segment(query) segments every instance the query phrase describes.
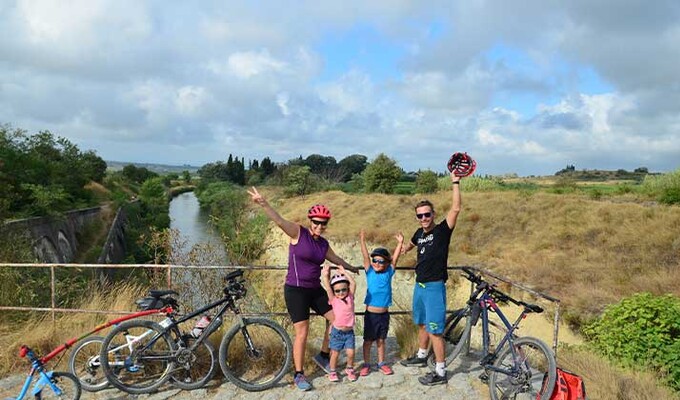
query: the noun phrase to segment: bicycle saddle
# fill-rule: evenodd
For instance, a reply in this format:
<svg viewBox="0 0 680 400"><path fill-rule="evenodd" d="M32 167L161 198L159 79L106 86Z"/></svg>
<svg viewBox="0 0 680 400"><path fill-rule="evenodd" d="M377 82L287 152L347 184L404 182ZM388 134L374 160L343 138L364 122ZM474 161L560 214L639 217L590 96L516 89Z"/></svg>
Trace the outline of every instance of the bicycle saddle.
<svg viewBox="0 0 680 400"><path fill-rule="evenodd" d="M242 270L237 270L228 274L225 278L226 281L232 280L239 277L243 275L244 271Z"/></svg>
<svg viewBox="0 0 680 400"><path fill-rule="evenodd" d="M172 290L150 290L149 293L150 296L156 298L160 298L167 295L174 295L178 296L179 295L176 291Z"/></svg>
<svg viewBox="0 0 680 400"><path fill-rule="evenodd" d="M527 310L530 312L541 313L545 310L544 309L538 305L521 302L521 303L525 308Z"/></svg>

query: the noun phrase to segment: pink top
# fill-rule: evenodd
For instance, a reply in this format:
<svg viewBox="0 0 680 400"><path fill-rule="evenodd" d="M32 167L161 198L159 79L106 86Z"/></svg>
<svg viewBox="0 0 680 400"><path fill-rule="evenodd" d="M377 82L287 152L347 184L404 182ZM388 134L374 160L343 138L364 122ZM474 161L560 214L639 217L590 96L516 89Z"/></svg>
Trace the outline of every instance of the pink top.
<svg viewBox="0 0 680 400"><path fill-rule="evenodd" d="M355 322L354 303L354 297L349 293L348 296L343 299L332 297L328 302L332 307L335 318L332 325L339 329L349 327L353 327Z"/></svg>

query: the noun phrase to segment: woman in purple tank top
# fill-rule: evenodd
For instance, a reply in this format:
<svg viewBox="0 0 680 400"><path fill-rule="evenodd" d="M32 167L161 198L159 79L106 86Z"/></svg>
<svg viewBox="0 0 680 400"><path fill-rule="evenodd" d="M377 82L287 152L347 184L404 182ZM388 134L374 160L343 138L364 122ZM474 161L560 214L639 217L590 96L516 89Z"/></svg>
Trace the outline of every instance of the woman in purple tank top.
<svg viewBox="0 0 680 400"><path fill-rule="evenodd" d="M329 328L334 316L326 291L321 285L321 265L327 260L336 265L342 265L345 269L358 273L358 268L352 266L334 253L327 240L322 236L331 217L330 210L323 205L318 204L311 207L308 212L309 225L305 227L285 219L274 210L256 188L252 187L248 192L254 202L263 207L265 214L290 237L288 270L284 287L284 296L288 312L292 320L295 332L293 355L295 370L294 382L300 390L310 390L311 386L305 377L303 367L309 324L310 309L325 317L328 321L320 353L314 357L314 361L325 371L329 373Z"/></svg>

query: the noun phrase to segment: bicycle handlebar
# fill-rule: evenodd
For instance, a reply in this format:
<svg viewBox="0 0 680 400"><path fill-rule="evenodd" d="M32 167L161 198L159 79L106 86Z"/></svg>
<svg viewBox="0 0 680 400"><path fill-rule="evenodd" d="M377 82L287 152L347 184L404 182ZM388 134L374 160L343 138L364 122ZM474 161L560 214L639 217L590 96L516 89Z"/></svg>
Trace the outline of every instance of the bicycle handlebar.
<svg viewBox="0 0 680 400"><path fill-rule="evenodd" d="M509 295L497 289L494 284L490 284L483 279L481 275L477 273L473 268L465 266L459 268L466 274L462 275L467 279L473 283L477 285L478 288L489 290L497 302L505 302L509 301L516 305L530 308L538 307L515 299Z"/></svg>

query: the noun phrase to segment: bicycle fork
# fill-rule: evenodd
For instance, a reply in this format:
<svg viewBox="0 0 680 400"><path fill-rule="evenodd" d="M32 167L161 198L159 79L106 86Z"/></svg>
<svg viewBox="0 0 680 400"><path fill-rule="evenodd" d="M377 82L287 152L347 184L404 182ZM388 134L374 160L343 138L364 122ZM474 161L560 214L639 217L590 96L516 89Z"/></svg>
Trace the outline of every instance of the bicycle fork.
<svg viewBox="0 0 680 400"><path fill-rule="evenodd" d="M255 359L261 357L263 352L261 350L257 349L247 328L247 324L245 323L244 318L239 315L238 319L239 319L238 323L240 327L240 331L243 336L245 343L248 356Z"/></svg>

